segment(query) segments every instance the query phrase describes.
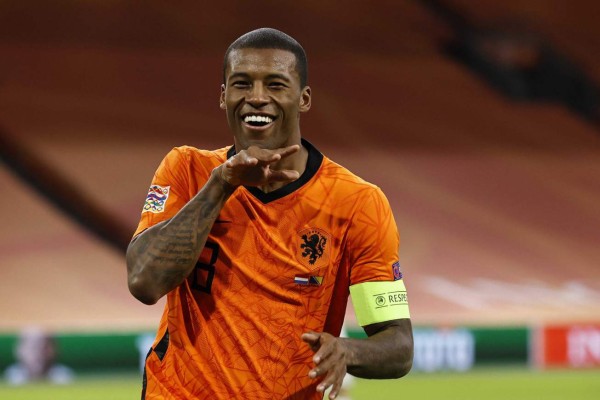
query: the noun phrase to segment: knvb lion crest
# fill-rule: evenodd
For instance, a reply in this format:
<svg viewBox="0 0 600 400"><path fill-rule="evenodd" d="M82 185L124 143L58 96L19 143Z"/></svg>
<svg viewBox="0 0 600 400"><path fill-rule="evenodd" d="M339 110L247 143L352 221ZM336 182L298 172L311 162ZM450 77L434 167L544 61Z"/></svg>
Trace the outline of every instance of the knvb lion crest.
<svg viewBox="0 0 600 400"><path fill-rule="evenodd" d="M328 264L329 260L330 235L318 228L310 228L299 232L298 235L299 239L298 258L304 265L312 269Z"/></svg>
<svg viewBox="0 0 600 400"><path fill-rule="evenodd" d="M308 257L309 261L309 264L314 265L317 259L322 257L325 247L327 243L327 238L319 233L303 234L301 239L305 242L300 246L303 250L302 257Z"/></svg>

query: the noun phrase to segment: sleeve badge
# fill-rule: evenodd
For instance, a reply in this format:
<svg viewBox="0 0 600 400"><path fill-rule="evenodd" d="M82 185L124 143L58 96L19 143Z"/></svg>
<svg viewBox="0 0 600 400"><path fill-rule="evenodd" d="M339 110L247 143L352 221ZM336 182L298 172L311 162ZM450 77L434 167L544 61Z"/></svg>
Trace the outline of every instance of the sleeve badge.
<svg viewBox="0 0 600 400"><path fill-rule="evenodd" d="M146 212L159 213L163 212L165 207L166 202L170 193L170 186L151 185L148 192L143 208L142 213Z"/></svg>
<svg viewBox="0 0 600 400"><path fill-rule="evenodd" d="M401 280L403 277L403 275L400 269L400 265L399 261L398 261L394 263L393 262L392 267L394 278L394 280Z"/></svg>

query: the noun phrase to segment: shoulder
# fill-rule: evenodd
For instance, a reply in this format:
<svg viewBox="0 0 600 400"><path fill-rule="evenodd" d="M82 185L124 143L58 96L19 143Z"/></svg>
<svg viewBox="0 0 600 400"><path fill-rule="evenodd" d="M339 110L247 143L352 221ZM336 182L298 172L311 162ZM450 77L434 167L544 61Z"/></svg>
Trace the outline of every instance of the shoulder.
<svg viewBox="0 0 600 400"><path fill-rule="evenodd" d="M227 151L231 146L215 150L205 150L186 145L173 148L165 157L163 161L164 166L170 170L187 170L191 169L210 170L224 162L227 157Z"/></svg>
<svg viewBox="0 0 600 400"><path fill-rule="evenodd" d="M319 178L328 183L329 184L335 184L337 192L338 190L342 196L353 196L367 197L375 195L378 196L383 196L383 193L378 186L365 180L341 165L324 156Z"/></svg>
<svg viewBox="0 0 600 400"><path fill-rule="evenodd" d="M225 161L227 157L227 152L231 146L226 147L214 150L206 150L186 145L183 146L175 147L167 154L167 158L172 158L180 161L197 162L212 162L210 161L221 163Z"/></svg>
<svg viewBox="0 0 600 400"><path fill-rule="evenodd" d="M347 221L355 221L359 219L373 219L388 215L390 208L389 202L379 187L363 179L343 166L324 157L315 180L309 187L305 198L315 203L324 212L328 212Z"/></svg>
<svg viewBox="0 0 600 400"><path fill-rule="evenodd" d="M174 148L164 157L155 174L153 181L178 186L183 190L188 186L204 182L210 174L212 170L225 161L227 156L227 148L212 150L204 150L189 146L182 146Z"/></svg>

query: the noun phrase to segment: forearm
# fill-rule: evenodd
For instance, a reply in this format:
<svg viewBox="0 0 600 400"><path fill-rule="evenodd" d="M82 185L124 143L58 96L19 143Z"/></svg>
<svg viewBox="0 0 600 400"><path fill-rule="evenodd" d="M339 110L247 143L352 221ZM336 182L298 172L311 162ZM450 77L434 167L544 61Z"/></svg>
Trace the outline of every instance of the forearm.
<svg viewBox="0 0 600 400"><path fill-rule="evenodd" d="M400 325L395 325L371 334L367 339L343 339L346 345L348 361L347 365L348 373L361 378L398 378L407 374L412 367L413 353L413 343L412 330L409 319L399 321Z"/></svg>
<svg viewBox="0 0 600 400"><path fill-rule="evenodd" d="M173 217L146 230L131 242L127 251L128 284L131 292L137 299L146 304L153 304L164 295L182 283L192 271L201 252L214 222L225 203L235 188L222 181L214 171L208 181L196 196L191 200Z"/></svg>

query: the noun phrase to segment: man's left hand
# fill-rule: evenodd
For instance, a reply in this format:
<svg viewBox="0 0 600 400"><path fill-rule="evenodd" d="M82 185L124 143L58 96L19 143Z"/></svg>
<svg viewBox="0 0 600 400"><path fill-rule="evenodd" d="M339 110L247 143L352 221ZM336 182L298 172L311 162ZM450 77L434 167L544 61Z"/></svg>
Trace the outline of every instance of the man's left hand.
<svg viewBox="0 0 600 400"><path fill-rule="evenodd" d="M308 376L314 379L324 375L326 376L317 387L317 391L325 392L331 385L332 389L329 395L329 399L335 399L339 393L345 375L347 370L349 351L344 340L336 337L328 333L319 333L311 331L303 334L301 337L303 341L307 343L315 353L313 359L315 366L309 373Z"/></svg>

